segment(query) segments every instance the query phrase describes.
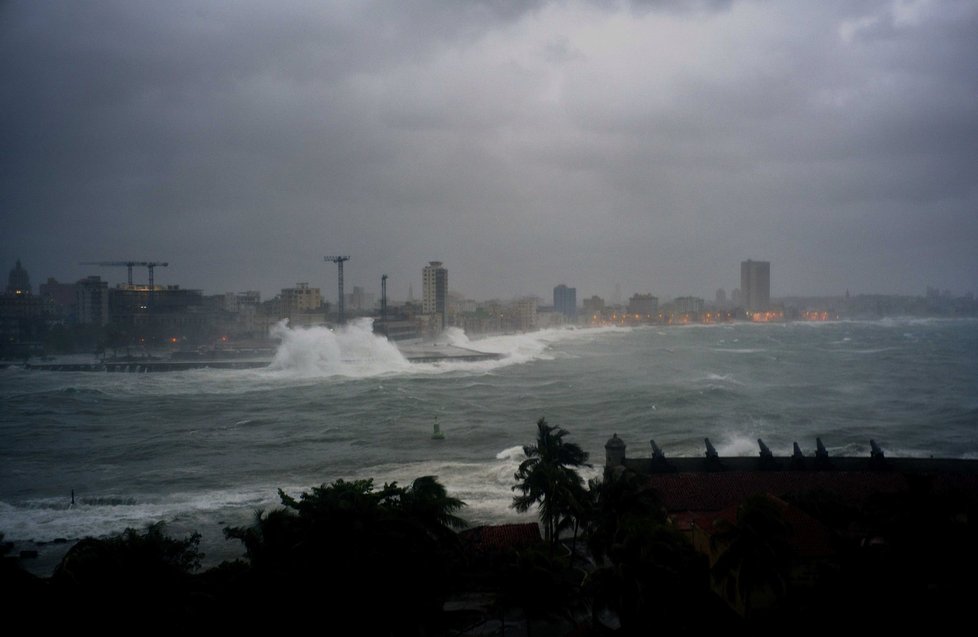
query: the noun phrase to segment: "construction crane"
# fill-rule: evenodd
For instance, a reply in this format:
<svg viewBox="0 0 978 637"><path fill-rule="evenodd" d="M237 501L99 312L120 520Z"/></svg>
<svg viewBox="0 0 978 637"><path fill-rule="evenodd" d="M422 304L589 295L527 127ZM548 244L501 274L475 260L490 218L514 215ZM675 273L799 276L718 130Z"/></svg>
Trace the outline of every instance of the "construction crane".
<svg viewBox="0 0 978 637"><path fill-rule="evenodd" d="M127 267L128 271L128 284L131 288L133 284L133 277L132 272L134 266L145 267L148 269L148 284L151 291L154 285L154 267L168 267L168 262L132 261L103 261L101 262L82 262L81 265L95 265L103 267Z"/></svg>
<svg viewBox="0 0 978 637"><path fill-rule="evenodd" d="M350 256L324 256L324 262L333 262L337 264L338 268L338 322L341 324L345 322L343 280L343 263L348 260L350 260Z"/></svg>

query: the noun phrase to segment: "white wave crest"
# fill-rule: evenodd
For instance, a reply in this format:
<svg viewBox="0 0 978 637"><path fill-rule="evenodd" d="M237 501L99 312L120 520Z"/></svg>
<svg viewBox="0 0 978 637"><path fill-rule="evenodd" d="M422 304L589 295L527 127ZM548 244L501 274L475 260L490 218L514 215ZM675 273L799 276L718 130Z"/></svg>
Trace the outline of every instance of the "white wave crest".
<svg viewBox="0 0 978 637"><path fill-rule="evenodd" d="M729 434L727 438L716 441L715 446L720 456L729 457L741 457L757 455L758 451L758 446L757 439L754 435L734 434Z"/></svg>
<svg viewBox="0 0 978 637"><path fill-rule="evenodd" d="M549 329L533 332L498 335L472 339L459 327L447 328L432 345L437 346L445 344L462 349L499 355L498 359L475 361L445 359L430 363L411 362L396 345L373 333L372 319L362 318L334 330L326 327L292 328L283 320L272 328L271 335L281 341L271 364L256 375L266 380L284 379L291 382L295 379L313 379L334 377L363 378L388 374L439 374L457 372L483 374L504 367L526 363L536 360L553 360L555 353L552 346L559 342L600 338L615 334L629 332L630 328Z"/></svg>
<svg viewBox="0 0 978 637"><path fill-rule="evenodd" d="M392 464L364 468L361 477L373 477L376 484L393 481L405 484L422 475L435 475L451 496L459 498L465 502L467 506L458 514L471 525L534 521L538 517L535 506L525 513L518 513L512 508L516 472L525 457L522 446L512 446L497 453L495 458L472 462L444 461L434 460L396 465ZM597 466L578 470L584 481L601 476L602 467Z"/></svg>
<svg viewBox="0 0 978 637"><path fill-rule="evenodd" d="M271 336L281 341L268 370L303 377L345 376L363 377L407 370L411 365L395 345L372 332L372 319L357 319L335 330L324 327L290 328L285 319L272 327Z"/></svg>
<svg viewBox="0 0 978 637"><path fill-rule="evenodd" d="M519 462L525 459L525 454L523 446L514 446L503 450L496 454L496 460L513 460Z"/></svg>

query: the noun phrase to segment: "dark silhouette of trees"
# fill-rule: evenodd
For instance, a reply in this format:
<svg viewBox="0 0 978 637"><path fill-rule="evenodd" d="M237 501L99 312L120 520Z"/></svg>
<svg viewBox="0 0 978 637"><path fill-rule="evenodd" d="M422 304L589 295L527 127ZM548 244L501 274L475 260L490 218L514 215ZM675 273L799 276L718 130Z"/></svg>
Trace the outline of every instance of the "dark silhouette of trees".
<svg viewBox="0 0 978 637"><path fill-rule="evenodd" d="M129 528L119 535L107 538L84 538L67 552L51 578L52 589L60 600L59 607L69 616L94 620L91 609L110 608L113 620L154 616L161 623L176 623L196 614L197 603L193 596L192 574L199 566L202 555L198 549L200 535L195 533L184 539L168 537L163 523L156 523L142 532Z"/></svg>
<svg viewBox="0 0 978 637"><path fill-rule="evenodd" d="M435 478L430 476L417 479L409 488L389 483L375 491L372 480L340 481L314 488L295 499L279 491L283 507L266 514L259 512L252 526L225 529L226 536L243 541L251 570L251 584L245 596L256 602L274 601L285 604L308 604L329 616L343 616L353 619L352 631L367 634L415 634L436 622L450 584L449 568L454 559L455 535L451 530L465 524L455 513L465 504L449 496Z"/></svg>
<svg viewBox="0 0 978 637"><path fill-rule="evenodd" d="M514 476L518 483L512 489L520 493L514 497L513 506L518 512L524 512L537 503L540 508L540 516L544 529L544 537L552 546L556 544L560 531L574 524L575 511L580 511L587 497L582 478L576 471L577 467L587 466L588 455L577 444L565 442L564 437L569 433L562 428L548 425L542 417L537 423L537 436L535 444L522 447L527 458L520 465Z"/></svg>
<svg viewBox="0 0 978 637"><path fill-rule="evenodd" d="M749 497L738 509L735 524L721 522L721 528L711 539L712 547L721 551L712 568L714 578L723 582L728 598L734 601L738 596L742 603L745 617L750 618L752 610L752 599L757 593L768 592L778 600L786 593L792 553L789 542L790 530L777 503L769 496L761 494Z"/></svg>
<svg viewBox="0 0 978 637"><path fill-rule="evenodd" d="M656 493L635 472L625 471L619 474L606 471L603 480L589 482L594 502L593 514L588 534L588 545L598 566L585 581L585 593L590 599L594 619L602 609L611 610L617 615L625 632L643 634L666 628L688 630L705 622L704 601L708 596L706 558L695 552L688 540L667 524L665 512Z"/></svg>

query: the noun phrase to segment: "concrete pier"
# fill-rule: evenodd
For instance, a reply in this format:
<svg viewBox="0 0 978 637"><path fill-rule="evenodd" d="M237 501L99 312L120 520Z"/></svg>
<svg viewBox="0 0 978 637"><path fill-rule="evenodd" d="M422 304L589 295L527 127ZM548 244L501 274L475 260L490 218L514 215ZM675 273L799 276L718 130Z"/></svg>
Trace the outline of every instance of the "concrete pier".
<svg viewBox="0 0 978 637"><path fill-rule="evenodd" d="M154 373L202 369L226 369L233 370L266 368L272 360L271 356L244 358L227 358L185 357L163 358L153 357L83 362L75 361L47 361L35 363L23 363L24 369L60 372ZM461 362L471 362L501 359L503 355L494 353L488 353L447 344L414 343L410 344L398 344L398 348L408 361L415 363Z"/></svg>

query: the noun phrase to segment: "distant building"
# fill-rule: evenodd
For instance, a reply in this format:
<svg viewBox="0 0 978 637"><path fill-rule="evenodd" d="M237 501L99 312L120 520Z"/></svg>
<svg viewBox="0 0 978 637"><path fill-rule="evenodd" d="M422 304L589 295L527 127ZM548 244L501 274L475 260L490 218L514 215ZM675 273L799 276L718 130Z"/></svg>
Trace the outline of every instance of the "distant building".
<svg viewBox="0 0 978 637"><path fill-rule="evenodd" d="M261 304L261 298L260 291L246 291L244 292L226 292L223 296L222 305L222 309L228 312L236 313L249 310L254 312L255 308Z"/></svg>
<svg viewBox="0 0 978 637"><path fill-rule="evenodd" d="M537 308L538 304L536 298L525 298L515 302L516 324L517 328L522 331L530 331L537 328Z"/></svg>
<svg viewBox="0 0 978 637"><path fill-rule="evenodd" d="M678 297L673 300L674 313L680 315L699 315L704 310L704 300L701 298L691 297Z"/></svg>
<svg viewBox="0 0 978 637"><path fill-rule="evenodd" d="M374 304L374 295L366 292L362 286L354 286L352 292L345 295L345 307L353 311L360 312L371 310Z"/></svg>
<svg viewBox="0 0 978 637"><path fill-rule="evenodd" d="M426 314L439 315L442 329L447 325L447 307L448 293L447 270L440 261L433 261L423 268L423 289L422 312Z"/></svg>
<svg viewBox="0 0 978 637"><path fill-rule="evenodd" d="M635 294L630 298L627 310L628 314L636 314L640 315L644 318L653 318L657 316L658 312L658 298L650 294Z"/></svg>
<svg viewBox="0 0 978 637"><path fill-rule="evenodd" d="M6 289L6 293L10 295L31 295L31 287L28 272L23 268L19 259L17 259L15 266L9 273L8 278L8 283Z"/></svg>
<svg viewBox="0 0 978 637"><path fill-rule="evenodd" d="M748 260L741 263L741 298L745 309L750 312L768 310L770 303L770 263L766 261L756 261Z"/></svg>
<svg viewBox="0 0 978 637"><path fill-rule="evenodd" d="M220 326L222 333L222 340L226 340L230 336L237 338L249 338L263 336L267 331L267 325L259 320L259 309L262 305L260 291L245 291L243 292L229 292L213 297L220 312ZM280 317L275 317L276 322Z"/></svg>
<svg viewBox="0 0 978 637"><path fill-rule="evenodd" d="M605 300L595 294L589 299L584 299L582 302L584 313L591 315L600 315L605 310Z"/></svg>
<svg viewBox="0 0 978 637"><path fill-rule="evenodd" d="M715 304L717 308L724 308L727 303L727 296L726 292L722 287L716 291L715 298Z"/></svg>
<svg viewBox="0 0 978 637"><path fill-rule="evenodd" d="M48 277L47 282L39 285L39 295L42 297L51 298L59 307L70 308L76 304L76 284L64 283L60 283L52 277Z"/></svg>
<svg viewBox="0 0 978 637"><path fill-rule="evenodd" d="M569 319L575 319L577 315L576 292L576 288L567 287L566 285L560 284L553 289L554 308L556 312L562 314Z"/></svg>
<svg viewBox="0 0 978 637"><path fill-rule="evenodd" d="M78 281L75 285L75 295L76 319L79 324L104 326L109 323L109 290L107 281L102 281L99 276L90 276Z"/></svg>
<svg viewBox="0 0 978 637"><path fill-rule="evenodd" d="M295 288L281 289L281 306L280 311L283 318L288 318L292 325L313 325L322 322L325 318L322 308L322 300L320 288L310 287L307 282L298 282Z"/></svg>

